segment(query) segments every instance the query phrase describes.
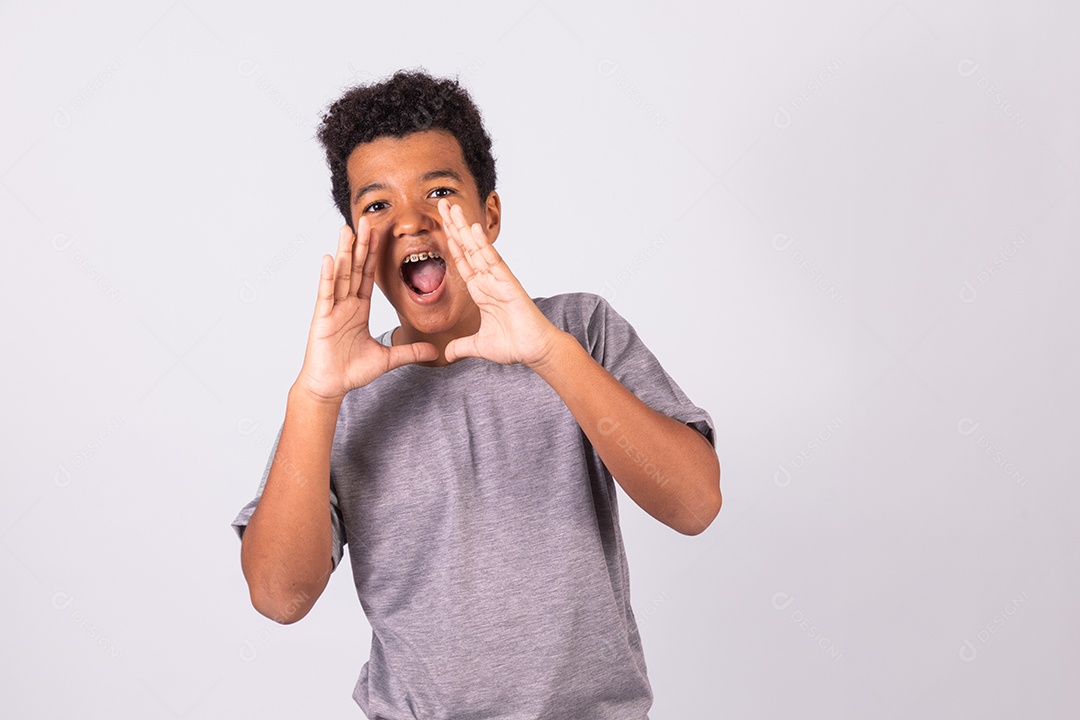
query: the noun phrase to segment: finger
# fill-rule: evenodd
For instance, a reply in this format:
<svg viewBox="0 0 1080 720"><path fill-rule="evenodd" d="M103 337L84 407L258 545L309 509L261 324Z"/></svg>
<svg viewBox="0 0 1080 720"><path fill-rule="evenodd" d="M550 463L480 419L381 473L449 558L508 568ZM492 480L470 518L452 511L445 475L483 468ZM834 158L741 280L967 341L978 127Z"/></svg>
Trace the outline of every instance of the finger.
<svg viewBox="0 0 1080 720"><path fill-rule="evenodd" d="M451 363L463 357L482 357L477 347L477 335L475 334L462 338L458 338L449 342L445 348L444 352L447 362Z"/></svg>
<svg viewBox="0 0 1080 720"><path fill-rule="evenodd" d="M502 263L502 258L491 242L489 242L481 224L479 223L473 223L471 227L472 231L472 235L476 240L480 253L490 267Z"/></svg>
<svg viewBox="0 0 1080 720"><path fill-rule="evenodd" d="M466 253L472 265L479 270L498 263L499 259L491 245L487 240L482 227L478 222L469 225L460 206L455 205L451 209L451 216L454 222Z"/></svg>
<svg viewBox="0 0 1080 720"><path fill-rule="evenodd" d="M362 217L356 223L355 241L353 247L353 260L349 290L350 296L364 297L359 291L363 290L364 284L367 279L366 274L366 269L369 265L372 269L375 265L370 243L371 239L370 224L367 219ZM370 288L368 288L368 296L370 296Z"/></svg>
<svg viewBox="0 0 1080 720"><path fill-rule="evenodd" d="M352 257L349 279L348 296L356 296L360 283L362 279L362 271L366 253L361 245L366 239L361 236L362 228L359 222L357 222L355 232L351 233L351 243L350 245Z"/></svg>
<svg viewBox="0 0 1080 720"><path fill-rule="evenodd" d="M439 199L438 206L442 219L444 229L449 240L452 240L454 244L460 245L460 239L457 227L451 216L451 207L449 201L443 199Z"/></svg>
<svg viewBox="0 0 1080 720"><path fill-rule="evenodd" d="M382 244L377 234L370 228L370 224L365 220L366 226L368 229L368 239L367 257L365 261L362 281L359 290L359 298L371 300L376 272L380 259Z"/></svg>
<svg viewBox="0 0 1080 720"><path fill-rule="evenodd" d="M449 210L450 218L450 225L461 247L462 251L472 266L475 262L476 244L471 235L471 230L465 220L463 212L459 205L452 205Z"/></svg>
<svg viewBox="0 0 1080 720"><path fill-rule="evenodd" d="M320 279L317 300L315 310L315 318L325 317L329 315L333 307L334 301L334 286L333 282L334 272L333 258L328 254L324 254L321 259Z"/></svg>
<svg viewBox="0 0 1080 720"><path fill-rule="evenodd" d="M335 302L339 302L345 299L349 292L352 260L352 248L354 236L348 226L343 226L339 233L339 242L335 265L334 296Z"/></svg>
<svg viewBox="0 0 1080 720"><path fill-rule="evenodd" d="M437 359L439 354L437 349L433 344L425 342L418 342L390 347L388 371L411 363L432 361Z"/></svg>
<svg viewBox="0 0 1080 720"><path fill-rule="evenodd" d="M458 270L458 274L466 284L475 273L463 250L459 232L450 215L450 205L448 201L440 200L438 206L443 219L444 228L447 236L449 249Z"/></svg>
<svg viewBox="0 0 1080 720"><path fill-rule="evenodd" d="M458 271L458 275L466 285L470 282L476 272L469 261L459 241L452 239L449 243L450 252Z"/></svg>
<svg viewBox="0 0 1080 720"><path fill-rule="evenodd" d="M444 226L450 224L451 220L449 213L450 207L449 201L444 198L440 198L437 203L437 207L442 218Z"/></svg>

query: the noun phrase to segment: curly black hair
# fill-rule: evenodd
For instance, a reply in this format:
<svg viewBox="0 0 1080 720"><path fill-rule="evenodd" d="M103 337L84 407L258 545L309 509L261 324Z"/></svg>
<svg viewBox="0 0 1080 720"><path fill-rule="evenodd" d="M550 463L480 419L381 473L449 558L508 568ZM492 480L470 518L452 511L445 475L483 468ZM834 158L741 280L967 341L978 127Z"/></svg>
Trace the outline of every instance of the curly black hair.
<svg viewBox="0 0 1080 720"><path fill-rule="evenodd" d="M421 70L399 70L392 77L379 83L355 86L347 90L324 114L317 132L318 139L325 149L332 182L332 198L348 224L352 228L350 192L346 166L348 158L357 146L384 136L403 137L413 132L437 128L445 130L454 135L461 147L466 165L475 180L481 204L495 188L496 170L491 138L484 128L480 111L457 79L436 78Z"/></svg>

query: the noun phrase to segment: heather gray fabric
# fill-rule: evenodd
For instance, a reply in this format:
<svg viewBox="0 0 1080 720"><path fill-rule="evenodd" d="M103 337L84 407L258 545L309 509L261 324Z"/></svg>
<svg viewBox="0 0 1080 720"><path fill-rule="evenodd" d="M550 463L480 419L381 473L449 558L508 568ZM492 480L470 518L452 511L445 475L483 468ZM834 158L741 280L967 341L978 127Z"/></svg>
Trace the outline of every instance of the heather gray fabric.
<svg viewBox="0 0 1080 720"><path fill-rule="evenodd" d="M331 489L335 569L347 541L358 596L372 628L370 659L362 668L352 696L369 719L454 718L577 720L641 720L653 702L642 647L630 602L628 569L619 525L615 483L561 398L530 368L469 358L442 367L404 366L345 396L331 452ZM574 293L533 300L549 319L575 336L594 358L650 407L695 427L716 446L710 414L692 404L626 322L600 295ZM240 536L265 485L269 462L256 496L232 523ZM390 331L378 339L389 345Z"/></svg>

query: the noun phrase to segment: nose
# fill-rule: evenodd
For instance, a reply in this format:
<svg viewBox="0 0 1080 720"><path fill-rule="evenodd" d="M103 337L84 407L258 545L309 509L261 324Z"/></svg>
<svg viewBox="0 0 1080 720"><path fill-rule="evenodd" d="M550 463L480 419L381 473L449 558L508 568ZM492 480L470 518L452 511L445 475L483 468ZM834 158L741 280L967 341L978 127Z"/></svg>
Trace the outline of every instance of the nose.
<svg viewBox="0 0 1080 720"><path fill-rule="evenodd" d="M428 233L438 227L441 221L438 212L437 206L430 202L420 199L408 199L398 203L392 221L392 229L394 237L413 236Z"/></svg>

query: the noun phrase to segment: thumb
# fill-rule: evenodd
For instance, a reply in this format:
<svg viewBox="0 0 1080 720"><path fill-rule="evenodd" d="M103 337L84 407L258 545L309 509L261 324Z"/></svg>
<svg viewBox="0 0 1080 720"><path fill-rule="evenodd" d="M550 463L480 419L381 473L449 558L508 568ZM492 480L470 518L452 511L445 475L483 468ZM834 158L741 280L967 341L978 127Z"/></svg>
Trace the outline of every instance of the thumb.
<svg viewBox="0 0 1080 720"><path fill-rule="evenodd" d="M453 362L464 357L482 357L477 347L477 335L476 334L462 338L458 338L451 341L446 345L444 352L447 362Z"/></svg>
<svg viewBox="0 0 1080 720"><path fill-rule="evenodd" d="M433 344L426 342L417 342L404 345L390 347L388 371L411 363L432 361L438 359L438 351Z"/></svg>

